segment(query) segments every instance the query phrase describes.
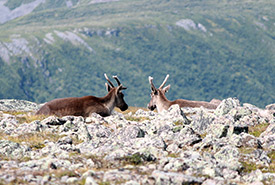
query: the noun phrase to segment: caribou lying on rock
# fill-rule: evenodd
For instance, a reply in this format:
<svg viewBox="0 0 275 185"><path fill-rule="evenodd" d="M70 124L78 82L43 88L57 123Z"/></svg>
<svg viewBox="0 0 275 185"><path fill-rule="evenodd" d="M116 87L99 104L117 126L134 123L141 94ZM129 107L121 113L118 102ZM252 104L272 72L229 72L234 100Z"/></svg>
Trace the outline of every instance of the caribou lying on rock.
<svg viewBox="0 0 275 185"><path fill-rule="evenodd" d="M171 105L177 104L181 107L200 107L202 106L209 109L216 109L219 103L217 102L221 100L216 100L211 103L203 101L192 101L183 99L179 99L172 101L170 101L166 98L165 93L170 89L170 85L169 85L165 87L164 86L169 77L169 74L168 74L158 89L154 86L153 81L153 77L149 76L149 82L151 86L151 99L148 105L148 109L152 110L157 109L158 112L162 112L164 110L168 110Z"/></svg>
<svg viewBox="0 0 275 185"><path fill-rule="evenodd" d="M104 74L105 78L110 83L105 83L106 88L108 92L107 96L101 97L90 96L78 97L72 97L57 99L51 100L53 101L48 102L40 108L36 114L52 115L63 116L69 115L78 116L88 117L93 113L97 113L104 117L110 115L114 108L114 107L118 107L122 111L128 110L128 106L124 100L124 95L121 91L127 89L126 87L122 86L117 76L113 76L113 77L119 85L116 88L111 82L106 74Z"/></svg>

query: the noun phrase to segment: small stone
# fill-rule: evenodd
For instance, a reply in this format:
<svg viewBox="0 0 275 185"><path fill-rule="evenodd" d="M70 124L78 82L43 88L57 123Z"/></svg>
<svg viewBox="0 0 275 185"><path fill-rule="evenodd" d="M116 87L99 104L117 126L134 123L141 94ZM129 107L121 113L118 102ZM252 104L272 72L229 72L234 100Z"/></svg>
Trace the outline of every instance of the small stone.
<svg viewBox="0 0 275 185"><path fill-rule="evenodd" d="M88 176L85 181L85 185L97 185L98 184L94 179L93 177L89 176Z"/></svg>

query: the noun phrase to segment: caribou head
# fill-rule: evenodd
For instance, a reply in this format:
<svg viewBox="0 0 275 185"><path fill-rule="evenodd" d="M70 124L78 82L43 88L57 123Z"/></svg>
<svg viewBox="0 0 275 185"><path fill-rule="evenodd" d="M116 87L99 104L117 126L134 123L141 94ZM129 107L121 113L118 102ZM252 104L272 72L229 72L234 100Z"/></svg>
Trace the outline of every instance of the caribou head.
<svg viewBox="0 0 275 185"><path fill-rule="evenodd" d="M167 108L168 110L167 106L170 106L167 103L168 100L167 99L165 96L165 93L170 89L170 85L169 85L165 87L164 86L169 77L169 74L167 74L167 75L163 82L159 87L158 89L154 86L153 81L153 77L149 76L149 82L151 86L151 99L148 105L148 109L153 110L157 108L158 112L161 112L162 110Z"/></svg>
<svg viewBox="0 0 275 185"><path fill-rule="evenodd" d="M128 88L123 86L122 85L120 81L117 76L113 76L113 77L116 81L118 85L117 87L114 86L112 82L111 82L106 74L104 74L104 75L106 79L109 83L110 84L106 83L105 84L106 88L108 92L112 91L116 91L115 92L114 106L118 107L121 111L124 111L128 109L128 105L126 103L124 99L124 93L123 95L122 90L124 90Z"/></svg>

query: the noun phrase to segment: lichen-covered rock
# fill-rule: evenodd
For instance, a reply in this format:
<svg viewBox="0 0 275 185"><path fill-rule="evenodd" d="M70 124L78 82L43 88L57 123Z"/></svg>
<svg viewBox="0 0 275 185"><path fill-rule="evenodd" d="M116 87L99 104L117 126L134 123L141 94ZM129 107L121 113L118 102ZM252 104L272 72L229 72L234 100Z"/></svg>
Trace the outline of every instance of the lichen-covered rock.
<svg viewBox="0 0 275 185"><path fill-rule="evenodd" d="M217 111L201 108L180 108L177 104L160 114L155 112L140 109L134 113L123 114L115 112L110 116L104 118L95 113L86 118L79 116L67 116L60 118L52 115L43 120L35 120L30 123L18 121L25 115L12 115L0 112L0 181L5 183L18 182L41 184L89 184L109 183L114 184L122 183L127 184L229 184L265 183L270 184L274 183L275 174L272 170L274 165L275 136L273 115L272 110L264 110L249 104L240 105L237 99L230 98L223 101ZM20 144L13 141L20 140ZM262 133L258 138L258 132ZM250 171L258 167L256 171Z"/></svg>
<svg viewBox="0 0 275 185"><path fill-rule="evenodd" d="M22 112L34 111L38 110L39 106L35 103L28 101L24 100L8 99L3 99L1 100L0 101L0 110L3 111L24 111Z"/></svg>
<svg viewBox="0 0 275 185"><path fill-rule="evenodd" d="M12 134L15 130L18 127L19 123L15 116L14 116L7 114L3 114L1 118L0 119L0 131L8 134Z"/></svg>
<svg viewBox="0 0 275 185"><path fill-rule="evenodd" d="M216 115L220 116L224 115L228 113L234 108L236 108L240 106L240 103L238 99L234 98L230 98L226 99L222 100L222 101L216 109L215 112Z"/></svg>
<svg viewBox="0 0 275 185"><path fill-rule="evenodd" d="M193 116L193 119L190 126L197 132L200 134L204 134L209 126L212 124L213 124L213 122L216 118L216 116L207 112L203 109L200 109L196 115L197 116Z"/></svg>
<svg viewBox="0 0 275 185"><path fill-rule="evenodd" d="M0 154L7 157L7 158L11 157L12 158L21 158L25 156L28 151L30 151L30 148L26 146L22 145L19 145L21 144L6 140L0 140Z"/></svg>
<svg viewBox="0 0 275 185"><path fill-rule="evenodd" d="M228 145L223 147L214 155L214 156L217 161L222 165L232 170L238 170L242 167L241 166L240 162L238 162L239 153L238 149L233 146Z"/></svg>
<svg viewBox="0 0 275 185"><path fill-rule="evenodd" d="M274 104L270 104L265 107L267 110L274 110L275 112L275 102Z"/></svg>
<svg viewBox="0 0 275 185"><path fill-rule="evenodd" d="M237 121L241 119L242 117L247 116L251 114L252 114L252 112L249 108L245 107L236 107L232 109L227 113L232 116L233 116L235 122L236 121Z"/></svg>
<svg viewBox="0 0 275 185"><path fill-rule="evenodd" d="M199 184L203 182L204 178L191 176L183 174L184 173L168 172L167 172L156 170L152 172L152 176L155 180L155 184L159 185L162 184L168 184L166 185L175 184Z"/></svg>

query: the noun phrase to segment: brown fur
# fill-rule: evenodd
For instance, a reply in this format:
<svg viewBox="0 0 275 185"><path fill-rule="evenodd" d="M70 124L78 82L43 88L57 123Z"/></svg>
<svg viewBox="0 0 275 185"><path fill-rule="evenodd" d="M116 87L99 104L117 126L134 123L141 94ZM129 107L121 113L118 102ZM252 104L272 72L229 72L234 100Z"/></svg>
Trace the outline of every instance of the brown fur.
<svg viewBox="0 0 275 185"><path fill-rule="evenodd" d="M127 109L128 105L124 101L122 92L120 92L123 88L126 89L121 85L117 87L110 88L108 93L106 96L102 97L89 96L79 97L74 97L55 99L49 102L48 102L40 108L36 114L52 115L63 116L71 115L76 116L80 116L87 117L91 115L91 113L96 113L101 115L102 116L109 116L115 106L120 108L123 111Z"/></svg>

